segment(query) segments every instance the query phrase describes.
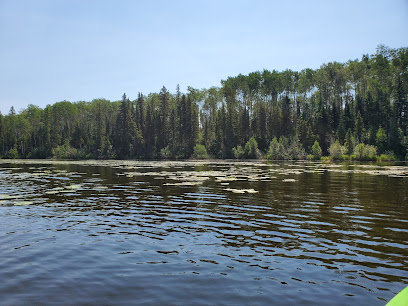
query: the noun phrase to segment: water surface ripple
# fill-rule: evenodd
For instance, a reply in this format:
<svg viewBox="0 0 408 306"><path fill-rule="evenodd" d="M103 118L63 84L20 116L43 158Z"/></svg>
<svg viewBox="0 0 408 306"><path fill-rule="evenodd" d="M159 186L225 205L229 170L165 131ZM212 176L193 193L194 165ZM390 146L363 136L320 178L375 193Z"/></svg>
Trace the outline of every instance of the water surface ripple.
<svg viewBox="0 0 408 306"><path fill-rule="evenodd" d="M85 162L31 161L12 161L2 160L0 164L0 295L3 305L41 304L149 304L231 305L290 304L382 305L408 284L408 168L404 165L326 165L318 163L184 162L89 161Z"/></svg>

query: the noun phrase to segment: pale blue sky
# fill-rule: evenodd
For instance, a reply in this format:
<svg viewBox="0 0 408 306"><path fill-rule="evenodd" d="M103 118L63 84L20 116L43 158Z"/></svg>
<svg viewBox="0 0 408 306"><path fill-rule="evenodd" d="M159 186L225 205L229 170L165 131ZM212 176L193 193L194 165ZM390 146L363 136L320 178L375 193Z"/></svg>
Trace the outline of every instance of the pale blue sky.
<svg viewBox="0 0 408 306"><path fill-rule="evenodd" d="M190 1L60 0L0 0L0 111L6 115L13 104L17 112L31 103L42 107L62 100L77 101L90 101L95 98L119 100L124 92L133 100L139 91L145 94L159 91L164 84L173 93L178 83L184 92L189 85L198 88L219 86L221 79L258 70L318 68L323 63L360 58L363 53L373 54L378 44L384 44L393 48L408 47L408 0L328 1L221 1Z"/></svg>

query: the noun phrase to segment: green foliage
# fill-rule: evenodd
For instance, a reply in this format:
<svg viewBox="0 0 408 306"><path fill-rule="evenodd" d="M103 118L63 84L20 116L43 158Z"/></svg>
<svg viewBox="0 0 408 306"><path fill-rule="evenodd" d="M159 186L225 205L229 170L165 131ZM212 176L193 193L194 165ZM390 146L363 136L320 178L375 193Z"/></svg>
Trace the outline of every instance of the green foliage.
<svg viewBox="0 0 408 306"><path fill-rule="evenodd" d="M174 158L174 155L171 149L170 150L170 146L166 146L166 147L161 149L160 152L160 157L164 159L170 159Z"/></svg>
<svg viewBox="0 0 408 306"><path fill-rule="evenodd" d="M19 155L16 148L14 148L10 149L7 153L7 158L11 159L15 159L19 158Z"/></svg>
<svg viewBox="0 0 408 306"><path fill-rule="evenodd" d="M232 149L234 157L237 159L243 159L245 156L245 152L241 145L238 145L238 146Z"/></svg>
<svg viewBox="0 0 408 306"><path fill-rule="evenodd" d="M267 158L271 160L277 160L282 159L282 150L283 152L281 145L278 141L276 137L274 137L272 141L270 143L269 148L267 154Z"/></svg>
<svg viewBox="0 0 408 306"><path fill-rule="evenodd" d="M331 163L332 161L331 157L329 156L322 156L320 160L326 163ZM311 155L312 158L310 159L313 159L313 155Z"/></svg>
<svg viewBox="0 0 408 306"><path fill-rule="evenodd" d="M198 144L197 143L194 147L194 149L193 158L198 159L206 159L208 158L208 154L206 149L204 145Z"/></svg>
<svg viewBox="0 0 408 306"><path fill-rule="evenodd" d="M360 161L375 161L376 159L377 152L375 147L371 145L366 145L362 143L360 143L355 147L354 154L354 159Z"/></svg>
<svg viewBox="0 0 408 306"><path fill-rule="evenodd" d="M279 142L275 136L270 143L270 145L267 154L267 159L274 160L301 160L306 158L306 153L297 136L292 137L290 141L288 138L281 136Z"/></svg>
<svg viewBox="0 0 408 306"><path fill-rule="evenodd" d="M316 140L313 145L312 148L311 155L312 153L312 159L316 160L320 160L322 156L322 150L320 146L318 141Z"/></svg>
<svg viewBox="0 0 408 306"><path fill-rule="evenodd" d="M334 160L342 160L347 150L345 147L340 145L339 141L335 141L330 147L329 149L330 157Z"/></svg>
<svg viewBox="0 0 408 306"><path fill-rule="evenodd" d="M28 153L27 158L40 159L46 158L48 157L47 150L43 147L40 147L36 148L32 148L31 152Z"/></svg>
<svg viewBox="0 0 408 306"><path fill-rule="evenodd" d="M393 153L390 153L386 154L382 154L379 156L377 156L377 161L380 162L386 162L395 161L396 159Z"/></svg>
<svg viewBox="0 0 408 306"><path fill-rule="evenodd" d="M296 160L302 160L306 158L306 153L298 137L296 136L294 136L291 141L287 149L287 155L289 158L287 159Z"/></svg>
<svg viewBox="0 0 408 306"><path fill-rule="evenodd" d="M59 159L79 159L80 157L79 151L76 149L72 147L67 143L66 143L63 145L57 146L56 148L52 149L52 154L54 158Z"/></svg>
<svg viewBox="0 0 408 306"><path fill-rule="evenodd" d="M359 160L364 160L364 159L366 155L366 151L365 146L362 142L355 147L354 154L356 159Z"/></svg>
<svg viewBox="0 0 408 306"><path fill-rule="evenodd" d="M258 144L254 137L251 137L245 145L244 152L246 158L251 159L257 159L259 156Z"/></svg>
<svg viewBox="0 0 408 306"><path fill-rule="evenodd" d="M239 145L232 149L233 156L237 159L258 159L260 155L258 147L258 144L254 137L251 137L246 143L244 148L240 145Z"/></svg>
<svg viewBox="0 0 408 306"><path fill-rule="evenodd" d="M384 153L386 149L387 145L387 137L386 133L384 129L380 127L377 132L376 135L376 143L379 153Z"/></svg>
<svg viewBox="0 0 408 306"><path fill-rule="evenodd" d="M354 150L354 148L356 144L356 139L352 135L351 129L350 128L347 132L344 144L345 150L344 152L347 154L352 154Z"/></svg>

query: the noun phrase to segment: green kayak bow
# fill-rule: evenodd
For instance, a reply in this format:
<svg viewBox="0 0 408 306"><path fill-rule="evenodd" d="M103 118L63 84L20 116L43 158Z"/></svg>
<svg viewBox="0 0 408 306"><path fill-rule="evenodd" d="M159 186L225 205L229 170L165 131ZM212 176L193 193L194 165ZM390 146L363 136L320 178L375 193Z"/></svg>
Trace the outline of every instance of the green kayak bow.
<svg viewBox="0 0 408 306"><path fill-rule="evenodd" d="M387 306L408 306L408 287L407 287L400 292L385 305Z"/></svg>

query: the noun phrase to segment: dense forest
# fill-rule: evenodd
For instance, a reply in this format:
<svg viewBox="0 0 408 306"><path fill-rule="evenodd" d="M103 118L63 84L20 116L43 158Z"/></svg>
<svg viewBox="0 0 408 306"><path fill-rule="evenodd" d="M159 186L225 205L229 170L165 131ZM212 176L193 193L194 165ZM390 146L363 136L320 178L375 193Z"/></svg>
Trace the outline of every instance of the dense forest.
<svg viewBox="0 0 408 306"><path fill-rule="evenodd" d="M140 93L134 101L124 94L121 100L112 102L105 99L96 99L90 102L58 102L43 109L32 104L17 114L12 106L7 116L0 113L0 158L54 158L139 159L237 158L306 159L330 155L334 158L345 159L349 158L364 159L383 154L406 160L408 151L408 48L391 49L381 45L373 55L363 55L361 60L351 60L346 63L331 62L323 65L318 69L305 69L299 72L290 70L281 71L265 70L228 78L221 81L221 86L201 90L189 87L186 93L181 93L178 85L173 95L164 87L157 93L152 93L147 96Z"/></svg>

